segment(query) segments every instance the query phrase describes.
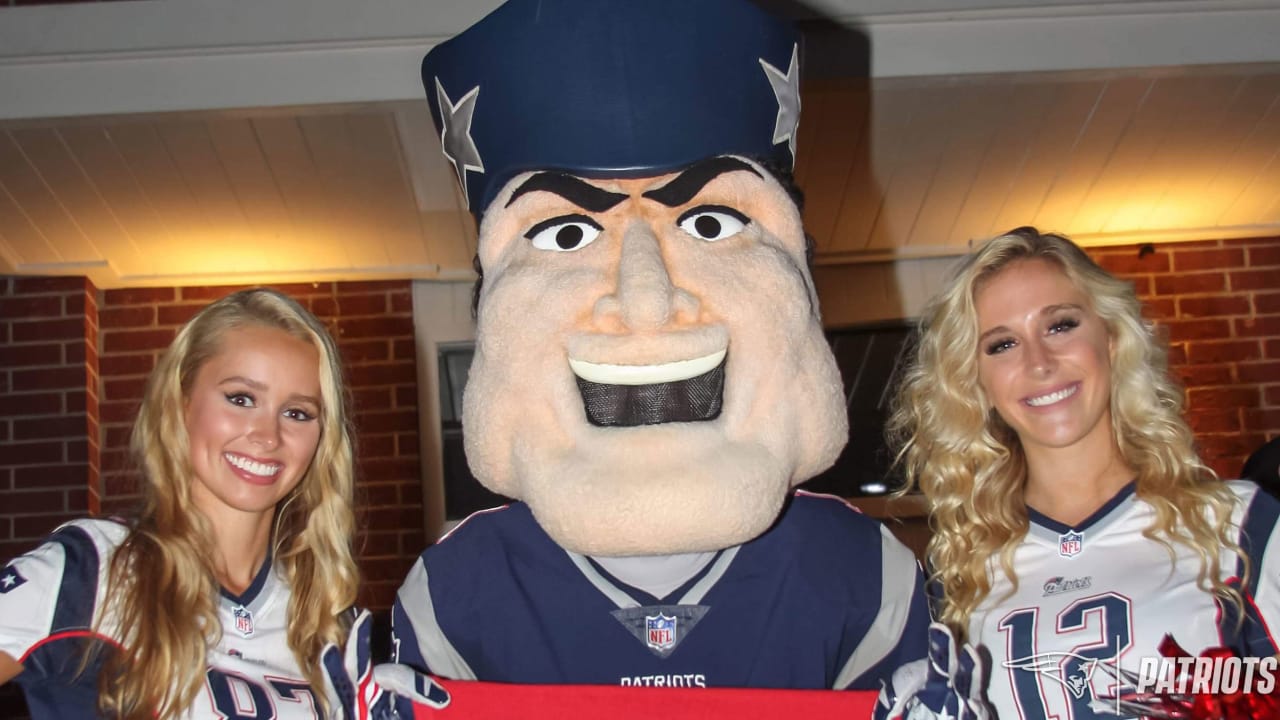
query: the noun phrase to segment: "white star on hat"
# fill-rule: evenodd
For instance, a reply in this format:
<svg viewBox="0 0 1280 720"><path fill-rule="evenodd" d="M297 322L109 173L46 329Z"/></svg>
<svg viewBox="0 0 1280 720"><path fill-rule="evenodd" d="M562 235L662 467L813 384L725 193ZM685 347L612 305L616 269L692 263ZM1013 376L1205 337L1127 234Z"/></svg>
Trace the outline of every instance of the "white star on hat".
<svg viewBox="0 0 1280 720"><path fill-rule="evenodd" d="M793 50L788 69L785 74L762 58L759 61L764 70L779 105L772 142L776 144L784 141L788 142L793 165L796 157L796 136L800 118L800 100L798 58L798 45L793 45Z"/></svg>
<svg viewBox="0 0 1280 720"><path fill-rule="evenodd" d="M469 194L466 179L466 171L484 172L484 167L477 148L471 135L471 127L479 86L474 87L455 104L450 101L438 77L435 80L437 95L437 100L441 115L441 137L443 153L453 165L463 192L466 203L470 207Z"/></svg>

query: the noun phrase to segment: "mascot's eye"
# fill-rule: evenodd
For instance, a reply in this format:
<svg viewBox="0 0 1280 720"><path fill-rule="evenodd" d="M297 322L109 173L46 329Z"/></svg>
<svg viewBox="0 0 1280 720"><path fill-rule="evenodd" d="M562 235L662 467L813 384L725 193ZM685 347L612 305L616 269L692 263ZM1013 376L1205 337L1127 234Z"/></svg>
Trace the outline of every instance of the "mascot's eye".
<svg viewBox="0 0 1280 720"><path fill-rule="evenodd" d="M525 237L531 241L534 247L542 250L563 251L574 251L582 248L594 241L604 228L587 216L579 214L573 214L551 218L538 223L525 233Z"/></svg>
<svg viewBox="0 0 1280 720"><path fill-rule="evenodd" d="M718 241L738 234L751 222L749 218L733 208L716 205L704 205L687 210L677 221L678 226L685 232L694 237L711 242Z"/></svg>

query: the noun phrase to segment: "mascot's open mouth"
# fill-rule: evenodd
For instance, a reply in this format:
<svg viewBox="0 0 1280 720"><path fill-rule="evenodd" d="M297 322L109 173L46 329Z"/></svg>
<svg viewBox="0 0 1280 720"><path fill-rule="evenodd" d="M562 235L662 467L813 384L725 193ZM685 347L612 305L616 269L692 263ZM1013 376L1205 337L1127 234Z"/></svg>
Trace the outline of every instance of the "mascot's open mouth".
<svg viewBox="0 0 1280 720"><path fill-rule="evenodd" d="M719 416L723 403L726 351L722 350L702 357L657 365L619 365L601 364L569 359L583 400L587 419L592 425L604 427L626 427L676 422L692 422L712 420Z"/></svg>

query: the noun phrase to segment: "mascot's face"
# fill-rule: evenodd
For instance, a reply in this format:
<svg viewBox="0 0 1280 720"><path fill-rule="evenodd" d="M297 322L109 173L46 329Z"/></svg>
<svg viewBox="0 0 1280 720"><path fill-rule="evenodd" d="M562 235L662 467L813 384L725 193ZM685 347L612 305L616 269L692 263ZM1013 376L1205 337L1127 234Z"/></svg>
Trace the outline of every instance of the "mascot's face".
<svg viewBox="0 0 1280 720"><path fill-rule="evenodd" d="M525 500L546 532L566 549L597 555L669 554L726 547L756 537L774 521L789 487L831 466L848 436L840 378L822 334L798 210L782 187L758 165L733 157L715 157L679 172L643 179L599 180L548 172L521 174L508 183L490 205L480 231L480 259L485 271L476 348L465 397L464 419L468 460L480 480L497 492Z"/></svg>

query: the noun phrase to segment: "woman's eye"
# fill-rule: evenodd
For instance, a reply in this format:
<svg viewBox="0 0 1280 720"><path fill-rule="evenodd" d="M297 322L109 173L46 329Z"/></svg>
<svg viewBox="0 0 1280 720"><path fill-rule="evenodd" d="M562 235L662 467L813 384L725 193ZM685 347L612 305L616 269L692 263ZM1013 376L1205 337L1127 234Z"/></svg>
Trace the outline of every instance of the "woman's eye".
<svg viewBox="0 0 1280 720"><path fill-rule="evenodd" d="M1074 318L1065 318L1056 321L1051 325L1049 331L1051 334L1065 332L1074 329L1079 326L1079 322Z"/></svg>
<svg viewBox="0 0 1280 720"><path fill-rule="evenodd" d="M986 354L990 355L994 355L1002 353L1014 346L1014 341L1010 339L1001 339L986 346Z"/></svg>
<svg viewBox="0 0 1280 720"><path fill-rule="evenodd" d="M289 418L296 421L304 422L314 420L315 416L307 411L299 409L291 409L285 411L284 415Z"/></svg>
<svg viewBox="0 0 1280 720"><path fill-rule="evenodd" d="M751 222L750 218L730 207L715 205L706 205L693 208L681 215L677 222L678 227L689 235L710 242L715 242L738 234Z"/></svg>
<svg viewBox="0 0 1280 720"><path fill-rule="evenodd" d="M525 237L530 240L535 248L560 252L579 250L595 240L603 230L600 225L585 215L575 214L552 218L538 223L525 233Z"/></svg>
<svg viewBox="0 0 1280 720"><path fill-rule="evenodd" d="M242 407L254 407L255 403L253 397L246 393L229 393L225 395L228 402L234 405Z"/></svg>

